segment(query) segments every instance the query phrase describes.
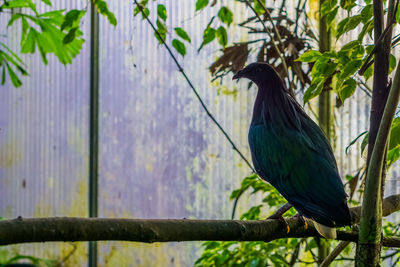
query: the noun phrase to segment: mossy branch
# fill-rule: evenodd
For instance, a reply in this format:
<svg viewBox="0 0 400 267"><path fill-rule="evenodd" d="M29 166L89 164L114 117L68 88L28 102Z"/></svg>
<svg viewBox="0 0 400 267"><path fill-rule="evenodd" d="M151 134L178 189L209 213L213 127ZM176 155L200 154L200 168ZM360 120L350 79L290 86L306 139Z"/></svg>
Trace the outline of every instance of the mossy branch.
<svg viewBox="0 0 400 267"><path fill-rule="evenodd" d="M375 266L379 260L379 253L375 253L379 250L381 239L381 219L382 215L381 194L381 186L382 172L386 148L389 136L390 129L397 106L399 102L400 92L400 64L398 63L393 83L392 84L377 135L374 147L372 151L371 158L368 168L366 182L364 197L362 206L360 230L359 243L357 250L358 266L363 266L367 263L371 262L370 266Z"/></svg>

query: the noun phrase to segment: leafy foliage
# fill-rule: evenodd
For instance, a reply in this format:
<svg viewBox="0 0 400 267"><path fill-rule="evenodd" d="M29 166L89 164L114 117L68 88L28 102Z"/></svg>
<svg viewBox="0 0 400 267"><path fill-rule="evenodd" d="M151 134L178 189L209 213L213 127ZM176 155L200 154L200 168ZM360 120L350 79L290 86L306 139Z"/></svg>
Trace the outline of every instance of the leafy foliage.
<svg viewBox="0 0 400 267"><path fill-rule="evenodd" d="M43 13L39 13L33 0L9 0L0 5L0 13L8 10L12 10L12 15L6 27L10 28L16 25L21 27L20 44L20 53L25 54L39 52L44 64L48 64L47 54L54 54L62 64L70 64L74 58L78 55L82 47L84 41L80 27L81 18L85 15L86 11L74 9L67 12L63 10L54 10ZM21 86L22 82L19 75L28 75L23 62L16 52L12 51L5 43L1 43L0 52L1 83L4 84L8 75L12 83L15 87ZM117 21L113 13L109 10L106 2L102 0L95 0L94 2L100 14L105 15L111 24L115 26ZM46 5L51 6L51 1L47 0L42 0Z"/></svg>
<svg viewBox="0 0 400 267"><path fill-rule="evenodd" d="M154 35L159 42L161 44L165 43L167 39L168 32L168 28L166 24L167 16L167 10L164 4L157 4L157 11L156 32L154 32ZM191 39L187 32L181 27L175 27L174 30L175 33L181 40L174 38L171 42L172 45L180 55L185 56L186 54L186 46L183 41L191 43ZM142 19L148 18L150 14L150 10L147 8L148 0L142 0L136 6L134 10L134 17L141 13Z"/></svg>

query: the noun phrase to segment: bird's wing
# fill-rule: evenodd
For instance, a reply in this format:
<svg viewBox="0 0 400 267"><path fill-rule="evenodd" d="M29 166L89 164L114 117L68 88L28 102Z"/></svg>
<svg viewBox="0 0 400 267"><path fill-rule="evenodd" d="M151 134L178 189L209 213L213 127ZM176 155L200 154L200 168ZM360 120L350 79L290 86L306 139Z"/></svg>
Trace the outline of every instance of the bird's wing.
<svg viewBox="0 0 400 267"><path fill-rule="evenodd" d="M349 215L347 215L346 197L342 182L338 174L335 160L330 155L326 150L324 143L316 144L317 139L311 138L304 133L291 129L278 130L264 124L251 125L249 136L249 142L252 153L253 162L257 171L261 177L269 182L298 210L306 216L312 218L321 223L330 226L335 222L342 218L347 221Z"/></svg>

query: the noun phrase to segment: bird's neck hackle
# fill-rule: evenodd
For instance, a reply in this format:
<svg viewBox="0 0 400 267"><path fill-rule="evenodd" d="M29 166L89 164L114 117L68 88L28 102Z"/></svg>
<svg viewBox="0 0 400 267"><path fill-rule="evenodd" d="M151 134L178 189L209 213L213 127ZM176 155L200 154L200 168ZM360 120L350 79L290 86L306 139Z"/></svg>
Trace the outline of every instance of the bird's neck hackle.
<svg viewBox="0 0 400 267"><path fill-rule="evenodd" d="M271 123L277 126L296 128L301 129L300 120L298 114L300 106L295 101L292 97L289 96L287 91L284 87L282 83L277 82L273 83L273 82L258 84L259 87L253 111L252 124L258 124L262 123L267 125Z"/></svg>

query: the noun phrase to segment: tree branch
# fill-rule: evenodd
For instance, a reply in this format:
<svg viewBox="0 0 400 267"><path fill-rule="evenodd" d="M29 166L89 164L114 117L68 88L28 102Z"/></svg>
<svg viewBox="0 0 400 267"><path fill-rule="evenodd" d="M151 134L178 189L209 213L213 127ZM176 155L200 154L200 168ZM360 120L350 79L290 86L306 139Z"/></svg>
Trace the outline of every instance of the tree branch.
<svg viewBox="0 0 400 267"><path fill-rule="evenodd" d="M155 219L116 219L94 218L70 218L66 217L44 218L31 218L27 219L19 217L20 218L0 221L0 245L7 245L21 243L56 241L90 241L113 240L152 243L157 242L200 241L208 240L223 241L263 241L267 242L282 238L320 236L310 222L307 229L301 219L294 217L285 219L291 230L287 233L285 223L279 220L244 221L238 220L198 220L176 219L169 220ZM383 212L386 216L400 209L400 194L385 199ZM357 242L358 238L358 232L337 231L338 240ZM400 247L400 238L383 238L383 245L390 247ZM351 213L354 223L359 222L361 207L351 208Z"/></svg>
<svg viewBox="0 0 400 267"><path fill-rule="evenodd" d="M348 241L341 241L337 247L326 257L320 265L319 267L328 267L339 254L351 243Z"/></svg>
<svg viewBox="0 0 400 267"><path fill-rule="evenodd" d="M383 210L383 206L381 209L381 179L383 167L385 163L384 159L393 118L399 102L400 92L400 65L398 61L398 64L393 82L391 87L389 93L377 134L375 144L372 151L370 162L368 168L361 214L362 214L360 226L360 241L357 250L358 266L363 266L364 262L371 262L372 265L376 265L379 259L379 253L377 256L371 255L372 251L376 251L380 244L382 224L381 219L381 213L384 217Z"/></svg>

